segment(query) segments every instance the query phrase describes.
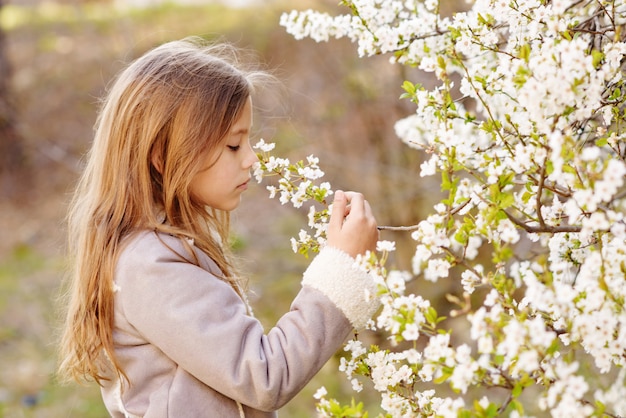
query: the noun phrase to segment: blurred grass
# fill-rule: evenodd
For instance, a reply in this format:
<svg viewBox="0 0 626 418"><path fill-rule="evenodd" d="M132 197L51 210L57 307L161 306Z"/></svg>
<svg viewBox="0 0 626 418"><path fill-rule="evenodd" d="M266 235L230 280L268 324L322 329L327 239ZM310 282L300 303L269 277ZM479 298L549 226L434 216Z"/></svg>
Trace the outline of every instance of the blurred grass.
<svg viewBox="0 0 626 418"><path fill-rule="evenodd" d="M60 259L39 253L30 245L22 243L16 245L11 253L3 257L0 262L0 365L0 417L101 417L106 416L97 392L93 387L60 386L55 383L54 376L55 360L54 334L56 290L62 270L62 263Z"/></svg>

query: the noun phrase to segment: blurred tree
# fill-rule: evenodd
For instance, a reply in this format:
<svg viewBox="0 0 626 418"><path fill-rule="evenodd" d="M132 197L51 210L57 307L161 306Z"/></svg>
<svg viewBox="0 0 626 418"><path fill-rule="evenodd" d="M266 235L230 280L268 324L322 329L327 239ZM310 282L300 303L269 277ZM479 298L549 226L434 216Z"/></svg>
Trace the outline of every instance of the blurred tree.
<svg viewBox="0 0 626 418"><path fill-rule="evenodd" d="M16 112L12 102L10 91L11 68L8 57L6 53L6 40L4 31L0 27L0 198L13 197L19 192L19 188L16 184L19 177L26 178L27 176L22 176L25 165L25 158L22 140L16 128ZM4 5L4 0L0 0L0 11Z"/></svg>

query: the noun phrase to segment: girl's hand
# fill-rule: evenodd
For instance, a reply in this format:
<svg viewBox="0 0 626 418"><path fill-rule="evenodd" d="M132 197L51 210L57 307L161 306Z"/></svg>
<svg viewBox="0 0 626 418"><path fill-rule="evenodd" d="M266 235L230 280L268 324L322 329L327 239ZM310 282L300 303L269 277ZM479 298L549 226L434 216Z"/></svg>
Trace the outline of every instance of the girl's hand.
<svg viewBox="0 0 626 418"><path fill-rule="evenodd" d="M338 190L335 194L331 216L329 222L327 233L327 245L340 249L355 258L358 254L364 254L367 250L374 251L378 240L378 235L377 224L372 212L369 204L364 198L362 194L354 192L345 192Z"/></svg>

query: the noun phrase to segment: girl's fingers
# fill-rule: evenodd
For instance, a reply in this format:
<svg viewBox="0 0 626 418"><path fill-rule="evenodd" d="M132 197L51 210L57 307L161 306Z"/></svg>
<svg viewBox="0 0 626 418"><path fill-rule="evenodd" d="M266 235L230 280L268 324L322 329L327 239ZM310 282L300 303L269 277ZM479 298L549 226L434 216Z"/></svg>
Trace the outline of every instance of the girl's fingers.
<svg viewBox="0 0 626 418"><path fill-rule="evenodd" d="M346 221L349 215L354 215L350 217L352 218L359 217L365 213L365 200L363 195L359 193L353 192L344 192L347 200L347 204L345 208L344 215Z"/></svg>
<svg viewBox="0 0 626 418"><path fill-rule="evenodd" d="M333 234L339 233L340 230L345 218L346 214L347 198L344 192L338 189L335 193L332 212L329 221L329 233Z"/></svg>
<svg viewBox="0 0 626 418"><path fill-rule="evenodd" d="M327 234L328 244L343 250L353 256L364 253L365 251L374 249L378 236L378 231L376 227L376 221L372 213L371 207L362 194L353 192L346 192L336 191L335 197Z"/></svg>
<svg viewBox="0 0 626 418"><path fill-rule="evenodd" d="M373 217L373 213L370 205L368 201L365 200L364 203L364 208L365 216L374 218Z"/></svg>

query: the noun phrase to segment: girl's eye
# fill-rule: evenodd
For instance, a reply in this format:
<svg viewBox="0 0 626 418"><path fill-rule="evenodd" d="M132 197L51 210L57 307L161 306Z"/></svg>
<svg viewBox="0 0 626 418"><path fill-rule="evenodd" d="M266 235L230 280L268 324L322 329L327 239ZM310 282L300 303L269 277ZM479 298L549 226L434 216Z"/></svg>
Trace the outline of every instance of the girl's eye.
<svg viewBox="0 0 626 418"><path fill-rule="evenodd" d="M233 146L231 145L226 146L232 151L238 151L240 148L240 146L238 145Z"/></svg>

